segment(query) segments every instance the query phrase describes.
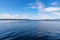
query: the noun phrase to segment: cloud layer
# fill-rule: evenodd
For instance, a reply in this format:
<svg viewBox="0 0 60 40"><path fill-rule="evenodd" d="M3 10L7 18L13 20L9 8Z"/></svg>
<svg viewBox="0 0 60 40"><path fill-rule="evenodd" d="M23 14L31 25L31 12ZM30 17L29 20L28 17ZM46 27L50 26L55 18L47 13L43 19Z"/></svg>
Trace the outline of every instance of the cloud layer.
<svg viewBox="0 0 60 40"><path fill-rule="evenodd" d="M18 15L6 14L0 14L0 19L60 19L60 12L58 12L60 9L60 7L57 6L58 3L56 2L52 2L48 5L52 5L47 7L41 2L38 1L38 0L34 3L29 3L27 8L36 9L38 10L37 14L35 15L21 14L20 15L16 14Z"/></svg>
<svg viewBox="0 0 60 40"><path fill-rule="evenodd" d="M16 15L8 14L0 14L0 19L19 19L20 17L20 15Z"/></svg>
<svg viewBox="0 0 60 40"><path fill-rule="evenodd" d="M38 11L36 18L41 19L60 19L60 11L59 13L60 7L58 7L58 3L56 2L52 2L48 5L51 5L47 7L41 2L40 2L37 0L35 3L35 5L29 7L31 8L32 7L34 6L35 9L39 10ZM32 9L33 9L33 8L32 8Z"/></svg>

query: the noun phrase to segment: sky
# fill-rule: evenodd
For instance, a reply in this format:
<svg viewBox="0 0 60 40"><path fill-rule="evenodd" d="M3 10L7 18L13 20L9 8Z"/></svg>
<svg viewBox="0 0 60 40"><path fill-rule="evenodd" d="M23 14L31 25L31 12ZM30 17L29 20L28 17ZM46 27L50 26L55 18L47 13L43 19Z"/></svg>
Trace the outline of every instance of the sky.
<svg viewBox="0 0 60 40"><path fill-rule="evenodd" d="M0 0L0 19L60 19L60 0Z"/></svg>

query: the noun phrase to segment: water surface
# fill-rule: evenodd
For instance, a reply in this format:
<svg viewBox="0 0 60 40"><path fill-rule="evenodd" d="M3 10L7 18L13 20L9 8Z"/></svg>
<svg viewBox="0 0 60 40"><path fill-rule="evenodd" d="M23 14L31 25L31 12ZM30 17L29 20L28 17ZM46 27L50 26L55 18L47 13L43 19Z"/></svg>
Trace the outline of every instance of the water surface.
<svg viewBox="0 0 60 40"><path fill-rule="evenodd" d="M34 21L30 20L32 21L28 20L0 20L0 40L53 40L54 39L55 40L60 39L60 22L58 21Z"/></svg>

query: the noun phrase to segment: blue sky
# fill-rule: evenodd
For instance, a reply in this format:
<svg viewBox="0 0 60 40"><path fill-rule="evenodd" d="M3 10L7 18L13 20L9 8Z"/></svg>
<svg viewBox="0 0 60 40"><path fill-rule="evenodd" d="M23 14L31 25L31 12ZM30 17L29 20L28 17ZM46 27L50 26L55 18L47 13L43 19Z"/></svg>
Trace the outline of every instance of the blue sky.
<svg viewBox="0 0 60 40"><path fill-rule="evenodd" d="M54 19L58 18L59 20L60 16L60 0L0 0L0 19L4 18L7 19L5 18L10 19Z"/></svg>

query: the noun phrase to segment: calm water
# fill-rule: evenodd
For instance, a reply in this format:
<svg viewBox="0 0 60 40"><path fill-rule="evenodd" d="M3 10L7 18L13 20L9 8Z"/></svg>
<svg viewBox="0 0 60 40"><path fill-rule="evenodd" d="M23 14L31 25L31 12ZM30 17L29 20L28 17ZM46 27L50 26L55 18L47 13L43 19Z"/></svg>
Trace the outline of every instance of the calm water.
<svg viewBox="0 0 60 40"><path fill-rule="evenodd" d="M2 20L4 21L0 20L0 40L53 40L54 39L55 40L60 39L60 22L58 21L28 21L24 20L26 21L22 20Z"/></svg>

